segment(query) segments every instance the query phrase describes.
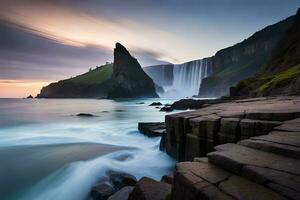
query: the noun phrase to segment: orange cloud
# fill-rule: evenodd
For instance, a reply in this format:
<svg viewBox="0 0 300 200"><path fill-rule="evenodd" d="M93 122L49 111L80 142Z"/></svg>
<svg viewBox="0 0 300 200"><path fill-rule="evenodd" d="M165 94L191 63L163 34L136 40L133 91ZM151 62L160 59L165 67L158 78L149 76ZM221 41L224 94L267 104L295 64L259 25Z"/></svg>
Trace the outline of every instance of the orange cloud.
<svg viewBox="0 0 300 200"><path fill-rule="evenodd" d="M102 18L98 16L94 16L77 10L71 10L64 7L60 7L50 2L40 1L34 1L34 2L26 0L19 1L13 0L4 0L4 2L0 8L0 18L17 25L33 33L50 39L66 45L87 47L85 46L96 46L112 49L116 42L120 42L134 51L134 47L159 52L159 56L157 59L163 59L170 62L177 61L170 55L174 55L178 54L179 49L170 48L170 44L180 44L180 38L167 31L159 29L155 27L143 24L130 20L122 18L117 20ZM180 51L186 47L181 46ZM179 57L178 61L182 61Z"/></svg>

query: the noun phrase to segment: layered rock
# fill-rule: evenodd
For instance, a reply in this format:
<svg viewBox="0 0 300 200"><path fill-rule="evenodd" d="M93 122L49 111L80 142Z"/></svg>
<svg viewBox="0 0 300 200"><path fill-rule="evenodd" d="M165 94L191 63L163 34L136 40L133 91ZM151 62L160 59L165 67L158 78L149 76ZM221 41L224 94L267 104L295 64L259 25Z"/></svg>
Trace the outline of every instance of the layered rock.
<svg viewBox="0 0 300 200"><path fill-rule="evenodd" d="M180 161L191 160L195 157L204 156L209 152L211 152L216 145L231 142L235 142L255 136L260 136L268 133L275 127L281 125L283 121L293 119L300 116L300 97L279 97L275 98L262 98L243 100L234 100L229 102L207 105L203 108L198 110L188 112L184 112L166 116L165 120L166 126L166 137L161 141L165 143L162 146L168 154Z"/></svg>
<svg viewBox="0 0 300 200"><path fill-rule="evenodd" d="M158 97L158 95L156 94L154 82L152 80L143 70L138 62L136 58L132 57L125 47L118 42L114 50L114 54L113 75L111 80L112 82L112 87L108 93L108 98L118 98L141 97Z"/></svg>
<svg viewBox="0 0 300 200"><path fill-rule="evenodd" d="M199 158L195 158L193 162L185 162L177 163L172 188L172 199L177 200L190 199L188 200L207 199L224 199L247 200L258 199L262 200L277 199L289 199L296 200L300 198L300 160L299 156L300 152L300 134L299 130L300 124L300 117L293 120L281 121L282 125L272 128L270 133L266 135L253 137L241 141L237 144L231 143L215 146L215 150L207 155L207 157ZM290 112L282 112L284 117L281 118L278 110L272 113L262 114L267 112L255 112L261 114L262 118L272 120L277 119L283 120L283 118L288 119L292 117L299 117L299 113L297 110L292 114L286 114ZM223 119L231 119L228 121L236 122L235 118L225 118ZM250 114L251 118L257 114ZM236 127L234 122L231 127Z"/></svg>

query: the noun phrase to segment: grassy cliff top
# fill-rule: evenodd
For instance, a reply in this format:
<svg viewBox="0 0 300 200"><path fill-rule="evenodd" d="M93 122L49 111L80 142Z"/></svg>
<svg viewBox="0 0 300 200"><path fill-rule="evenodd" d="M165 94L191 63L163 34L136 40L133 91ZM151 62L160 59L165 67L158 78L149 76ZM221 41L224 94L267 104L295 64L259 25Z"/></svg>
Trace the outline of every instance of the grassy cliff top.
<svg viewBox="0 0 300 200"><path fill-rule="evenodd" d="M74 83L79 84L89 85L100 84L110 79L112 75L113 71L113 64L106 64L108 65L103 65L83 74L77 76L72 78L60 81L61 82L65 83L70 82Z"/></svg>

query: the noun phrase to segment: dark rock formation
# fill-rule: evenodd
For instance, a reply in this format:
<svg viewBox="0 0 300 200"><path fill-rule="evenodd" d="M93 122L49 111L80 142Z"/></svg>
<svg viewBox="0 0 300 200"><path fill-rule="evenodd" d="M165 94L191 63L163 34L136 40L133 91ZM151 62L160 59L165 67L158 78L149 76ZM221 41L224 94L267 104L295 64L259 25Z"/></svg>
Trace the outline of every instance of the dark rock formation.
<svg viewBox="0 0 300 200"><path fill-rule="evenodd" d="M30 95L25 98L29 99L32 99L33 97L34 96Z"/></svg>
<svg viewBox="0 0 300 200"><path fill-rule="evenodd" d="M137 179L132 175L126 173L118 172L108 172L109 179L112 185L118 190L126 186L135 186L136 182L137 184Z"/></svg>
<svg viewBox="0 0 300 200"><path fill-rule="evenodd" d="M261 65L265 63L269 57L272 51L276 46L280 40L284 37L287 32L292 25L295 17L293 16L284 20L273 25L267 27L257 32L247 39L231 47L226 48L219 51L212 58L213 67L214 71L212 75L202 80L199 92L199 97L218 97L228 95L230 86L234 86L240 81L251 76L257 72Z"/></svg>
<svg viewBox="0 0 300 200"><path fill-rule="evenodd" d="M108 198L108 200L128 200L129 195L132 191L135 188L132 186L127 186L125 187L124 187Z"/></svg>
<svg viewBox="0 0 300 200"><path fill-rule="evenodd" d="M154 102L149 105L150 106L159 106L164 105L160 102Z"/></svg>
<svg viewBox="0 0 300 200"><path fill-rule="evenodd" d="M80 113L75 116L82 117L92 117L95 115L88 113Z"/></svg>
<svg viewBox="0 0 300 200"><path fill-rule="evenodd" d="M285 199L298 200L300 197L300 133L300 118L299 101L299 97L289 99L285 98L277 98L259 101L253 104L253 99L248 101L244 100L235 101L236 105L232 107L228 104L216 105L208 110L202 109L202 114L212 109L218 112L214 116L205 116L188 119L187 113L185 113L185 126L189 126L187 121L190 121L191 127L186 127L195 138L204 137L208 140L212 137L213 132L211 128L219 124L219 130L223 132L225 137L229 136L229 139L233 140L239 135L248 135L246 140L242 140L236 144L230 143L215 146L213 151L208 153L207 157L195 158L193 162L181 162L176 164L172 188L172 199L175 200L187 199L191 200L206 199L214 199L243 200L260 199L264 200L273 199ZM226 106L230 106L230 111L224 111L220 113L217 110ZM243 107L248 110L242 113L238 110ZM193 115L190 111L189 118ZM253 110L248 109L254 106ZM198 148L194 146L194 151ZM267 105L272 103L276 105ZM292 105L297 102L295 106ZM221 117L216 118L217 115ZM293 118L297 119L289 120Z"/></svg>
<svg viewBox="0 0 300 200"><path fill-rule="evenodd" d="M266 64L262 65L260 71L252 77L248 79L241 81L230 95L233 96L257 96L280 95L300 95L300 27L300 9L299 9L296 16L293 24L285 36L274 50L271 57Z"/></svg>
<svg viewBox="0 0 300 200"><path fill-rule="evenodd" d="M140 132L149 137L156 137L164 135L166 130L164 122L139 122L138 124L138 128Z"/></svg>
<svg viewBox="0 0 300 200"><path fill-rule="evenodd" d="M92 190L90 196L93 200L107 200L113 193L114 195L115 189L113 187L106 183L100 183L98 184L92 188Z"/></svg>
<svg viewBox="0 0 300 200"><path fill-rule="evenodd" d="M171 112L175 109L170 106L165 106L161 108L160 111L163 112Z"/></svg>
<svg viewBox="0 0 300 200"><path fill-rule="evenodd" d="M140 179L134 189L130 194L128 200L160 200L165 199L165 198L171 191L171 185L167 184L163 182L159 182L152 179L151 178L143 177L144 178Z"/></svg>
<svg viewBox="0 0 300 200"><path fill-rule="evenodd" d="M264 98L237 100L228 101L223 103L212 104L198 110L170 115L166 115L165 121L166 125L166 137L162 138L161 149L166 151L171 156L180 161L189 160L193 160L194 157L205 156L207 153L213 151L215 145L231 142L235 143L241 140L256 136L264 135L271 131L275 127L281 125L283 121L289 120L300 117L300 97L278 97L276 98Z"/></svg>
<svg viewBox="0 0 300 200"><path fill-rule="evenodd" d="M117 43L114 52L114 58L112 82L112 87L108 94L108 98L116 98L139 97L158 97L155 91L155 87L154 83L150 77L145 73L136 59L130 55L126 48L119 43Z"/></svg>

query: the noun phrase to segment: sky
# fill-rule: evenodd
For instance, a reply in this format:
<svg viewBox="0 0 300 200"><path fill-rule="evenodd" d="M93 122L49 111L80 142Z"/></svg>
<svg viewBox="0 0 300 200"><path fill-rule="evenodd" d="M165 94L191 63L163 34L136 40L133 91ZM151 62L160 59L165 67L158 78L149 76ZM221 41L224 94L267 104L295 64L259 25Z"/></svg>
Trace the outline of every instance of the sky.
<svg viewBox="0 0 300 200"><path fill-rule="evenodd" d="M87 71L91 68L113 61L113 49L116 42L122 43L139 61L142 66L146 66L167 63L180 63L213 55L219 50L240 42L266 26L277 22L294 14L300 6L300 0L148 0L41 0L0 0L0 97L24 97L30 94L36 95L42 87L52 82L71 77Z"/></svg>

